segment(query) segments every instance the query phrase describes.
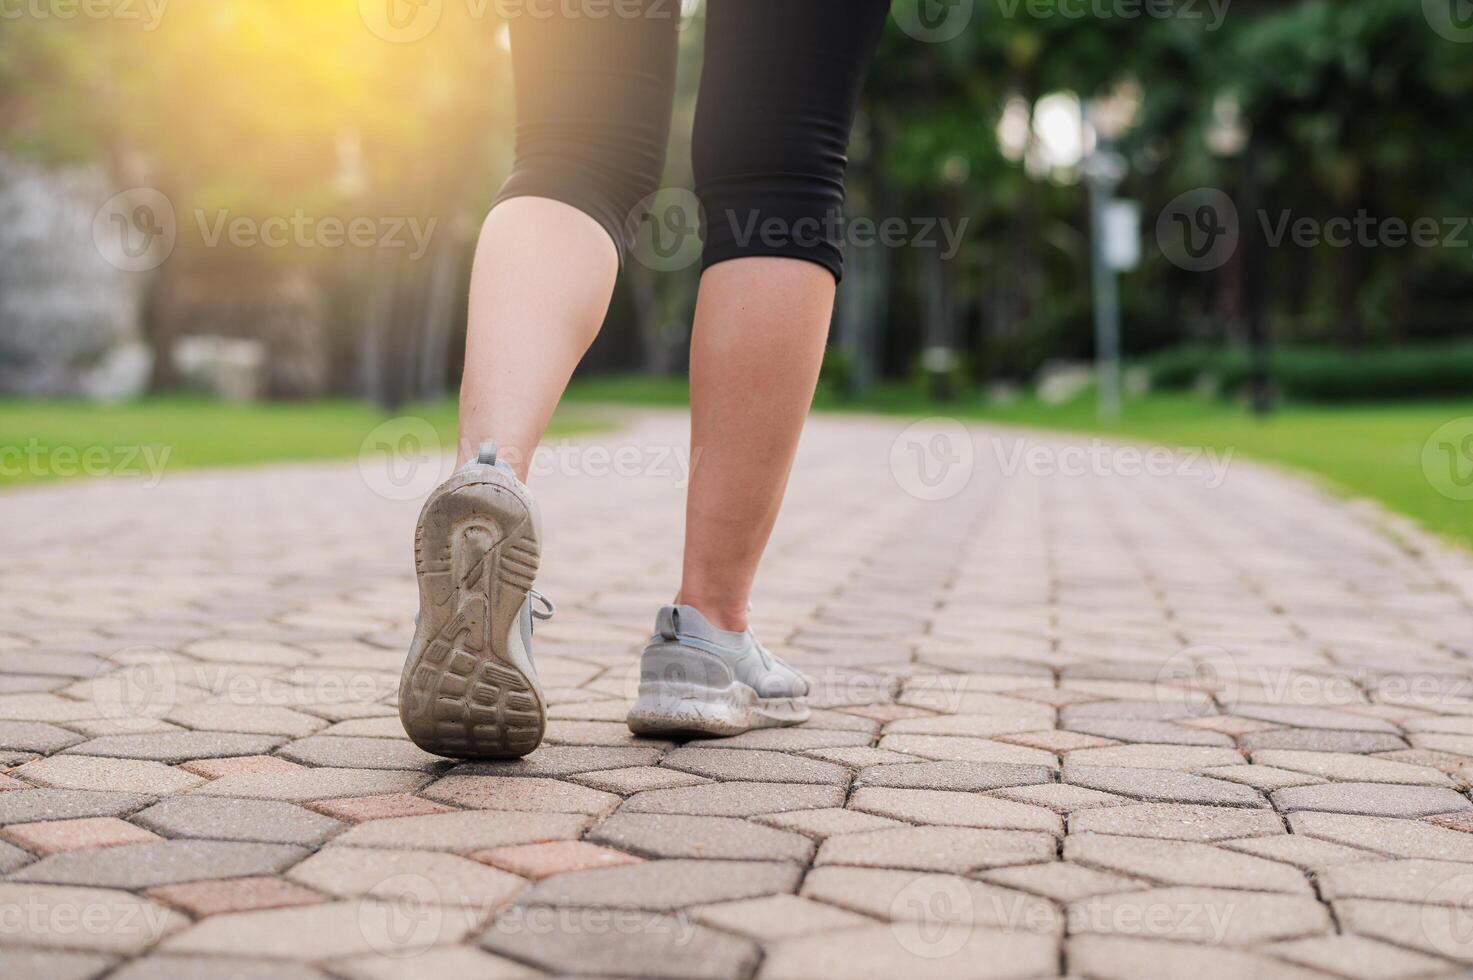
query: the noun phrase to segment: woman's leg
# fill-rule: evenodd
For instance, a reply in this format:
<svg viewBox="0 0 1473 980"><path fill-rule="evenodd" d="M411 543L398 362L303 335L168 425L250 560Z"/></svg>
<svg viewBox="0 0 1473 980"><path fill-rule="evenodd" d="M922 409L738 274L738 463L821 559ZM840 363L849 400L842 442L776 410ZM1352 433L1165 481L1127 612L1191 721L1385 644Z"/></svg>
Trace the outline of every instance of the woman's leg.
<svg viewBox="0 0 1473 980"><path fill-rule="evenodd" d="M859 94L889 8L887 0L710 0L707 17L706 56L692 153L698 192L706 209L707 244L692 341L692 471L688 499L682 584L677 602L694 606L722 630L745 630L747 603L760 558L775 522L820 367L841 266L840 245L847 145Z"/></svg>
<svg viewBox="0 0 1473 980"><path fill-rule="evenodd" d="M525 483L531 458L574 369L597 334L605 315L619 267L618 254L607 231L587 215L561 202L542 197L522 197L503 202L491 211L482 229L472 273L465 368L460 393L458 466L476 457L480 444L493 441Z"/></svg>
<svg viewBox="0 0 1473 980"><path fill-rule="evenodd" d="M572 373L602 324L625 249L640 219L639 204L658 188L668 136L676 61L678 5L648 0L636 8L624 3L618 16L597 17L558 13L554 4L533 15L531 8L510 22L518 108L516 165L481 231L472 276L466 358L461 394L459 462L474 458L479 444L493 440L524 481L536 447Z"/></svg>

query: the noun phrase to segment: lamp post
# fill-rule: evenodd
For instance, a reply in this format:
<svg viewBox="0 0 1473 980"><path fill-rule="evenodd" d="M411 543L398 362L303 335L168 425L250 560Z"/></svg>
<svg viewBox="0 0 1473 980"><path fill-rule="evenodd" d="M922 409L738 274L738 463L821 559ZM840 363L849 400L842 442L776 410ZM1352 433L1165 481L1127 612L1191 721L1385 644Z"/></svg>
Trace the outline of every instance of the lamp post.
<svg viewBox="0 0 1473 980"><path fill-rule="evenodd" d="M1129 170L1125 158L1111 147L1112 138L1129 123L1107 105L1092 103L1085 108L1084 121L1094 143L1081 164L1089 195L1091 221L1091 266L1099 417L1114 421L1121 415L1121 319L1118 273L1134 268L1139 259L1139 209L1135 202L1117 200L1114 193Z"/></svg>

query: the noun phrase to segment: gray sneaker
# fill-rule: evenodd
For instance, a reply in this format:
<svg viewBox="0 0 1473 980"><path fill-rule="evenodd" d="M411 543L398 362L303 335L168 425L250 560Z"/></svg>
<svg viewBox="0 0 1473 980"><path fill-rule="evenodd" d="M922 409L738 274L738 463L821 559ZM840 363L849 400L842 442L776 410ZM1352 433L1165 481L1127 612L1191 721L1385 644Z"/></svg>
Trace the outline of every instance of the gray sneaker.
<svg viewBox="0 0 1473 980"><path fill-rule="evenodd" d="M428 752L456 758L521 757L538 747L545 729L545 699L531 658L532 620L550 618L552 605L532 588L540 557L540 519L530 492L505 462L498 462L494 443L485 445L478 459L466 465L431 494L421 513L416 531L416 565L421 603L416 630L402 676L399 697L400 716L410 740Z"/></svg>
<svg viewBox="0 0 1473 980"><path fill-rule="evenodd" d="M639 695L626 720L631 731L637 734L679 734L731 736L753 729L800 724L811 714L804 700L810 689L807 678L764 648L750 630L735 632L716 629L694 606L669 604L658 611L656 631L641 658Z"/></svg>

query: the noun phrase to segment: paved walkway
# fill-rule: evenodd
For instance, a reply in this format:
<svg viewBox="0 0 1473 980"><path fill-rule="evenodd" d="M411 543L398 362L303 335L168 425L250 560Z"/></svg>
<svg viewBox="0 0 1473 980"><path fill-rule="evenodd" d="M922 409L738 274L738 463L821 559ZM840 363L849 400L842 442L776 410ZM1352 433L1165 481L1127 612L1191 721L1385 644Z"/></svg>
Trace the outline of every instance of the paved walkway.
<svg viewBox="0 0 1473 980"><path fill-rule="evenodd" d="M672 416L643 415L621 431L558 453L538 483L548 528L542 585L561 610L539 635L538 663L554 704L546 746L521 763L458 765L423 754L402 737L392 703L415 608L410 541L415 485L350 463L166 476L156 489L125 480L34 489L0 496L0 763L0 960L0 977L23 978L494 978L550 975L745 978L996 977L1457 976L1473 961L1473 562L1386 529L1369 513L1246 463L1170 458L998 432L902 431L904 422L824 419L812 424L755 607L763 635L816 678L820 708L805 727L685 745L631 738L622 723L648 621L677 582L684 424Z"/></svg>

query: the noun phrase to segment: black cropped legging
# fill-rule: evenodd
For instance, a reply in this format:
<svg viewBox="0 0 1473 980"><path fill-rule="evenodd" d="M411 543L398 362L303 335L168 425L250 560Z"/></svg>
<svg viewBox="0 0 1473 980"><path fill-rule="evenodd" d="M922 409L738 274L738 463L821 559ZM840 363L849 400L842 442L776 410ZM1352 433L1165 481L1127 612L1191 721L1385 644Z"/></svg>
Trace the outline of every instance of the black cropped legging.
<svg viewBox="0 0 1473 980"><path fill-rule="evenodd" d="M693 134L692 163L696 192L705 213L704 268L738 256L777 255L813 261L841 277L842 210L848 141L861 88L888 11L889 0L707 0L705 58ZM518 116L515 167L496 200L533 195L562 201L589 214L609 232L622 262L644 215L644 202L659 188L671 118L679 21L679 0L525 0L510 24Z"/></svg>

